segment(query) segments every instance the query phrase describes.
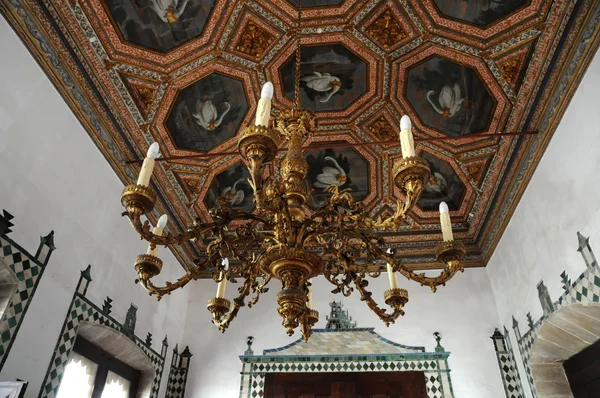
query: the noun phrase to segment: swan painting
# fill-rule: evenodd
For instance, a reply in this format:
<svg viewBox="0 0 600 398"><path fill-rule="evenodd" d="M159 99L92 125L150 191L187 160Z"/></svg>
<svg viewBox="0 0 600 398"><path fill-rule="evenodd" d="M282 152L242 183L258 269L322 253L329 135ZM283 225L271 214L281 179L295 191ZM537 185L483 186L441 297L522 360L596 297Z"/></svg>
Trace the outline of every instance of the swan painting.
<svg viewBox="0 0 600 398"><path fill-rule="evenodd" d="M333 76L328 73L322 73L314 71L311 75L302 77L301 80L305 82L307 87L319 93L319 101L323 103L328 102L333 95L340 90L342 85L340 78Z"/></svg>
<svg viewBox="0 0 600 398"><path fill-rule="evenodd" d="M448 188L448 184L445 178L441 173L435 171L432 173L432 177L425 186L425 191L434 194L444 195Z"/></svg>
<svg viewBox="0 0 600 398"><path fill-rule="evenodd" d="M243 190L237 190L237 185L242 182L247 180L243 178L239 178L232 186L225 188L222 192L222 197L228 195L232 196L228 203L232 206L237 206L241 204L244 200L245 194Z"/></svg>
<svg viewBox="0 0 600 398"><path fill-rule="evenodd" d="M225 102L224 101L223 105L225 109L219 117L217 109L213 104L212 101L208 100L203 102L198 100L196 104L196 113L192 114L196 121L203 129L211 131L219 127L222 122L224 116L230 111L231 107L229 103Z"/></svg>
<svg viewBox="0 0 600 398"><path fill-rule="evenodd" d="M157 15L161 20L166 23L174 23L178 21L180 16L184 11L189 1L190 0L150 0L150 7Z"/></svg>
<svg viewBox="0 0 600 398"><path fill-rule="evenodd" d="M427 91L427 99L435 111L444 117L453 117L461 107L465 99L461 97L461 91L459 86L456 82L451 88L449 85L444 85L438 95L437 104L435 99L431 98L437 93L433 90Z"/></svg>
<svg viewBox="0 0 600 398"><path fill-rule="evenodd" d="M323 167L322 172L316 176L317 181L312 184L317 188L324 190L334 185L339 187L345 184L347 180L347 176L345 171L338 163L335 159L329 156L326 156L322 159L325 161L329 161L333 163L334 167L327 166Z"/></svg>

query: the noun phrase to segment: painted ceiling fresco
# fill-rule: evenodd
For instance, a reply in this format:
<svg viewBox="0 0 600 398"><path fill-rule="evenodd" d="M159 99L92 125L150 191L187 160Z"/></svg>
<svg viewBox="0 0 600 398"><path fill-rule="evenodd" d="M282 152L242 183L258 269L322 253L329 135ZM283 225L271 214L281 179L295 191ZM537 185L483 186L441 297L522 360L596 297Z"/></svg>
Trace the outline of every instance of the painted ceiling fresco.
<svg viewBox="0 0 600 398"><path fill-rule="evenodd" d="M139 46L161 52L167 52L181 44L200 36L214 4L214 0L106 0L105 4L123 40Z"/></svg>
<svg viewBox="0 0 600 398"><path fill-rule="evenodd" d="M390 174L395 160L401 157L399 143L373 143L398 139L399 118L407 113L413 121L418 153L428 162L434 176L399 231L389 235L390 245L404 249L409 263L421 269L434 266L433 249L440 239L438 204L443 200L449 203L456 238L463 240L468 250L467 265L481 266L487 263L599 42L600 1L504 0L304 0L301 67L301 104L318 114L319 130L304 144L310 169L307 182L312 191L308 206L315 208L329 195L323 187L333 184L350 189L375 216L390 213L399 194ZM150 143L157 140L167 161L158 163L152 182L159 196L155 212L148 217L154 222L160 213L169 214L169 229L180 232L196 220L210 220L209 210L227 193L233 207L252 211L254 204L246 170L236 152L239 129L252 122L262 84L268 80L275 82L274 112L292 104L293 93L296 4L294 0L2 0L0 9L56 86L124 184L134 182L141 164L126 161L142 159ZM184 268L202 253L197 241L172 249ZM498 137L495 132L539 131L538 135Z"/></svg>
<svg viewBox="0 0 600 398"><path fill-rule="evenodd" d="M473 1L467 0L435 0L435 4L442 15L466 22L481 26L486 26L492 24L500 19L505 18L517 10L529 4L531 1L517 0L477 0Z"/></svg>
<svg viewBox="0 0 600 398"><path fill-rule="evenodd" d="M166 120L166 126L176 146L182 149L202 151L209 151L236 134L248 108L242 81L221 74L213 73L195 82L191 85L179 91Z"/></svg>
<svg viewBox="0 0 600 398"><path fill-rule="evenodd" d="M342 45L334 44L333 45L313 46L304 47L301 57L300 77L301 81L301 105L307 109L315 112L319 111L340 110L346 109L352 102L367 91L367 63ZM295 65L296 59L295 54L280 69L280 79L286 96L290 99L294 98Z"/></svg>

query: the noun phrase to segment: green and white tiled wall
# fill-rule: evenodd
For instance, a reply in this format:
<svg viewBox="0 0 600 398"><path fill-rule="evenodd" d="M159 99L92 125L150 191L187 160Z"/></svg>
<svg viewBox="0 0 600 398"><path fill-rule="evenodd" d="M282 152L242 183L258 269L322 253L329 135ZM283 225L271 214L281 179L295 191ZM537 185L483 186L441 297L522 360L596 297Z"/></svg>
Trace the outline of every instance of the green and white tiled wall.
<svg viewBox="0 0 600 398"><path fill-rule="evenodd" d="M121 324L110 316L112 299L107 298L101 308L86 297L87 288L91 280L91 266L82 272L60 333L39 393L39 398L55 397L81 322L86 321L112 328L128 336L150 360L155 370L155 376L152 384L150 398L158 398L168 346L166 336L163 341L160 353L151 348L152 338L150 332L144 340L134 334L136 307L132 304L127 314L125 323ZM53 232L42 238L35 255L30 254L8 236L11 231L13 217L4 210L0 215L0 254L2 261L15 276L16 289L9 301L0 321L0 371L4 365L16 336L29 307L45 269L54 250ZM166 398L183 398L187 378L188 356L185 371L173 364L166 384L171 388L167 392ZM180 356L186 357L185 351Z"/></svg>
<svg viewBox="0 0 600 398"><path fill-rule="evenodd" d="M5 364L17 334L28 309L52 252L55 248L53 242L53 232L40 239L40 244L35 256L33 256L7 236L11 231L13 216L4 210L0 216L0 255L4 263L16 277L17 282L16 289L8 303L0 321L0 371Z"/></svg>
<svg viewBox="0 0 600 398"><path fill-rule="evenodd" d="M543 310L543 316L535 322L529 312L527 316L528 330L522 335L519 324L513 316L512 328L518 347L527 382L534 398L537 394L529 362L534 344L541 328L552 314L562 308L572 304L600 303L600 268L587 238L578 232L578 250L582 256L587 269L572 283L565 271L560 275L563 285L564 292L558 300L553 303L542 280L538 285L538 294ZM502 375L507 398L521 398L525 397L518 372L515 357L510 344L510 338L508 330L504 328L505 332L503 336L508 350L504 353L498 352L500 371ZM516 378L514 373L516 368L517 370ZM504 359L499 359L502 354Z"/></svg>
<svg viewBox="0 0 600 398"><path fill-rule="evenodd" d="M240 358L242 365L240 398L263 397L265 377L267 373L277 372L294 373L319 372L361 372L424 371L428 398L454 398L448 362L449 355L438 342L434 352L425 352L425 347L411 347L392 342L376 334L371 327L338 330L316 329L307 344L302 339L281 348L265 350L262 355L254 355L250 347Z"/></svg>
<svg viewBox="0 0 600 398"><path fill-rule="evenodd" d="M131 315L135 306L130 307L126 321L127 325L119 323L109 315L110 311L106 306L101 309L84 296L91 281L91 266L88 266L81 274L79 281L56 345L50 364L43 382L39 398L51 398L57 395L63 373L76 338L79 326L84 321L90 322L112 328L125 334L139 347L150 360L155 370L155 375L152 385L152 389L149 398L158 398L167 349L166 337L163 342L161 353L156 352L141 339L132 333L136 319L131 320ZM129 327L133 321L133 328Z"/></svg>

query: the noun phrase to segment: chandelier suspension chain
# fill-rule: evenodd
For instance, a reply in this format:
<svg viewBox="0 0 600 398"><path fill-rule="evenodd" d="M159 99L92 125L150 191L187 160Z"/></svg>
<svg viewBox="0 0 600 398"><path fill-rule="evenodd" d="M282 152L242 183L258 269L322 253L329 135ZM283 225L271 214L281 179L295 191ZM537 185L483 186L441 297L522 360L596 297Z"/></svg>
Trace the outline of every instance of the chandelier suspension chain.
<svg viewBox="0 0 600 398"><path fill-rule="evenodd" d="M302 8L302 0L298 0L298 16L296 29L295 33L296 43L296 58L295 67L296 71L295 78L295 87L294 104L296 108L300 108L300 81L301 59L301 36L300 32L301 28Z"/></svg>

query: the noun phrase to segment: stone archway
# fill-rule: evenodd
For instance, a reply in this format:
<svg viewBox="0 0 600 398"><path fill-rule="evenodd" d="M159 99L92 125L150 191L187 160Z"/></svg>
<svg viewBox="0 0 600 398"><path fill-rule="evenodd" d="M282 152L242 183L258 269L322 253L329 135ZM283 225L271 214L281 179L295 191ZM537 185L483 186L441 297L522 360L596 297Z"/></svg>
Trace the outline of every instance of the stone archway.
<svg viewBox="0 0 600 398"><path fill-rule="evenodd" d="M155 375L155 368L148 356L129 338L113 328L99 324L86 321L83 321L79 326L78 335L84 338L100 348L118 360L141 372L141 377L139 382L138 391L136 398L146 398L150 397L152 389L152 385Z"/></svg>
<svg viewBox="0 0 600 398"><path fill-rule="evenodd" d="M574 355L580 352L600 339L600 304L592 304L586 305L574 304L562 308L551 315L540 328L537 336L534 342L529 362L538 398L562 398L573 397L570 386L563 368L563 362Z"/></svg>

